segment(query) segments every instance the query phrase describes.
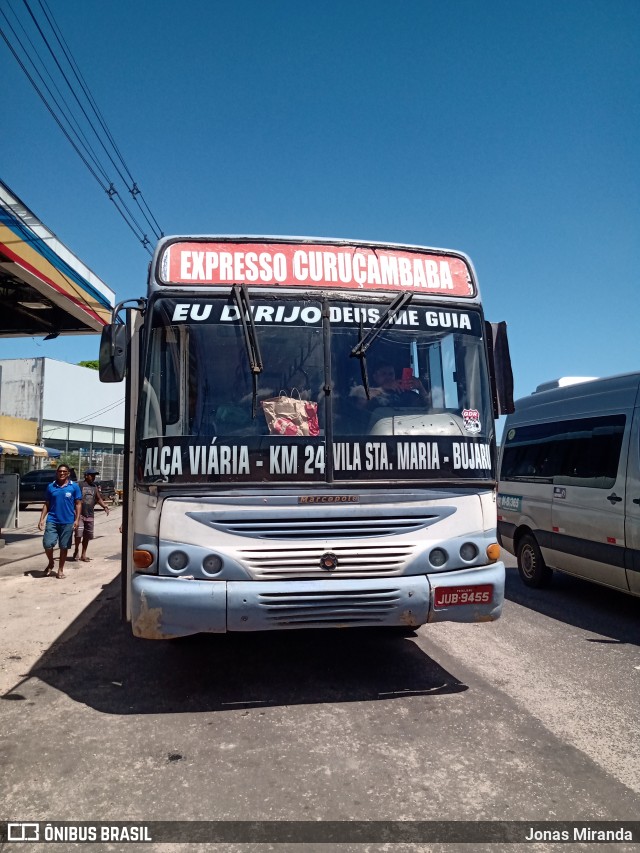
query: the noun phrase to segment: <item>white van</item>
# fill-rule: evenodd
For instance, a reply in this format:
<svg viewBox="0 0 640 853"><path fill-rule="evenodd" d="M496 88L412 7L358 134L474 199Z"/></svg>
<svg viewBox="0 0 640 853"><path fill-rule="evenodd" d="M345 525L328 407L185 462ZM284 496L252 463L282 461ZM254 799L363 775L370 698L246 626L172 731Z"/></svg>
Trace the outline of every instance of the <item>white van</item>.
<svg viewBox="0 0 640 853"><path fill-rule="evenodd" d="M640 372L601 379L558 380L540 386L533 394L516 402L515 413L506 418L500 453L498 509L498 537L503 547L517 556L520 577L528 587L548 586L554 568L640 597Z"/></svg>

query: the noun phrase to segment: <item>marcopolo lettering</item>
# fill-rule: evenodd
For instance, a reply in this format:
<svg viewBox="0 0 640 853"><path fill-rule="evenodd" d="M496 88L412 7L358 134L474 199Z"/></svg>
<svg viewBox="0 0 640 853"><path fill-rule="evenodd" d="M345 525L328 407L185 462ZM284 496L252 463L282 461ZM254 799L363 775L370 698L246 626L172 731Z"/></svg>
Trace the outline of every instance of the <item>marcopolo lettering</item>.
<svg viewBox="0 0 640 853"><path fill-rule="evenodd" d="M298 498L298 504L326 504L359 503L359 496L353 495L317 495L313 496L309 495L303 495Z"/></svg>

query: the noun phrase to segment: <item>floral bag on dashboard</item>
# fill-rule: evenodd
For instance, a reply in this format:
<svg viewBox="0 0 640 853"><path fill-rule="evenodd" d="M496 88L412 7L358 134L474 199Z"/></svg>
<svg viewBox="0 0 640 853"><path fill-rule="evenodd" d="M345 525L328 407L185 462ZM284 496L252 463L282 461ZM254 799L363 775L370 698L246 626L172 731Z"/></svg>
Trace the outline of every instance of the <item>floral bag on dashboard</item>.
<svg viewBox="0 0 640 853"><path fill-rule="evenodd" d="M288 396L282 391L279 396L261 401L261 403L270 434L275 435L300 436L319 436L319 426L317 410L317 403L300 399L299 392L297 398L293 396Z"/></svg>

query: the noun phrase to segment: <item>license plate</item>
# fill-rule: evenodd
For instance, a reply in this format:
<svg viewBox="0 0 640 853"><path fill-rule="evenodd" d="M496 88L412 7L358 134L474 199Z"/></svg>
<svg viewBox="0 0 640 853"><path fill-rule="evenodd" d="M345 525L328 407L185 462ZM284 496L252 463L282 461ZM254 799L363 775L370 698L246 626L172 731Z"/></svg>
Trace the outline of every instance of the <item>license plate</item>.
<svg viewBox="0 0 640 853"><path fill-rule="evenodd" d="M445 607L458 605L481 604L488 604L492 602L493 598L493 585L489 584L484 585L453 587L437 587L434 592L434 607Z"/></svg>

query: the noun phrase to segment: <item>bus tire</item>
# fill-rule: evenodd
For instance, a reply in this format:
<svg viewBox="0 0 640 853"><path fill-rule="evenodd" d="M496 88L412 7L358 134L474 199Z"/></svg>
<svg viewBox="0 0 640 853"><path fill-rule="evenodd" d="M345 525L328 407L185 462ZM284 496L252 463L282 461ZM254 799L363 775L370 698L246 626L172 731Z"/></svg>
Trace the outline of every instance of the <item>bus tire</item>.
<svg viewBox="0 0 640 853"><path fill-rule="evenodd" d="M525 534L520 538L517 548L517 560L520 577L525 585L532 588L544 588L550 584L553 572L546 564L539 547L533 535Z"/></svg>

